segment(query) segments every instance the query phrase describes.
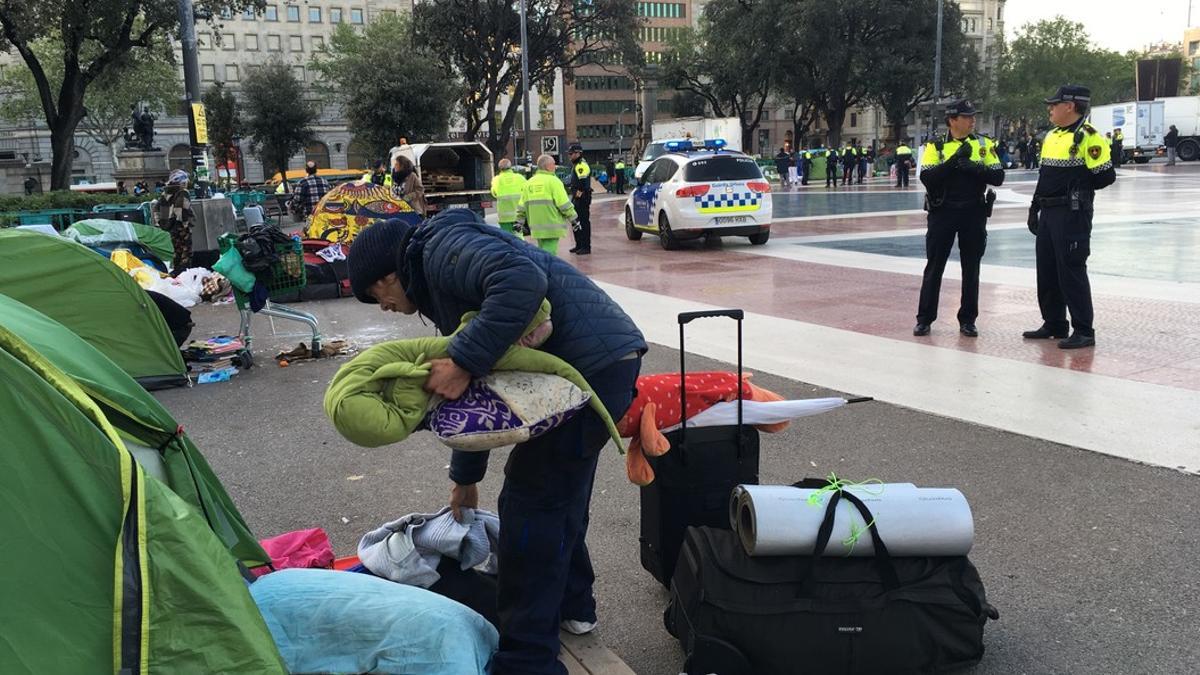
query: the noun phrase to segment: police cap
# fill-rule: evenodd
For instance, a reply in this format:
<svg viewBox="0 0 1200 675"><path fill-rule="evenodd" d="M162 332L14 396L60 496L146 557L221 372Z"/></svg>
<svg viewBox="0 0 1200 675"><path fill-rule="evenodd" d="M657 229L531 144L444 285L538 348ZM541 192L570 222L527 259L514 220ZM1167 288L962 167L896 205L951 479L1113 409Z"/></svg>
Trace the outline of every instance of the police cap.
<svg viewBox="0 0 1200 675"><path fill-rule="evenodd" d="M977 111L971 102L966 99L959 99L949 103L945 110L945 115L949 117L960 116L975 116Z"/></svg>
<svg viewBox="0 0 1200 675"><path fill-rule="evenodd" d="M567 153L577 153L575 152L582 153L583 151L583 146L579 143L573 143L568 146Z"/></svg>
<svg viewBox="0 0 1200 675"><path fill-rule="evenodd" d="M1087 104L1090 100L1090 90L1086 87L1078 85L1064 85L1059 87L1053 95L1045 100L1046 105L1066 101L1076 101Z"/></svg>

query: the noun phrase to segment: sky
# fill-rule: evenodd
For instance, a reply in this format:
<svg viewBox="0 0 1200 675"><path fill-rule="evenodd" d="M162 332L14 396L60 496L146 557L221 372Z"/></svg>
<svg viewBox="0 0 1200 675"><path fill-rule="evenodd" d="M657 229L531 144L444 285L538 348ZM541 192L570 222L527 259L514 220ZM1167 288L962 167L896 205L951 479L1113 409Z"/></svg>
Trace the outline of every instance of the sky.
<svg viewBox="0 0 1200 675"><path fill-rule="evenodd" d="M1110 50L1121 51L1144 48L1149 44L1165 41L1176 43L1181 42L1187 22L1189 0L1096 0L1064 3L1045 0L1008 0L1005 7L1005 24L1006 40L1011 43L1018 29L1025 23L1051 18L1059 14L1084 24L1094 44ZM1192 0L1192 25L1200 25L1200 0Z"/></svg>

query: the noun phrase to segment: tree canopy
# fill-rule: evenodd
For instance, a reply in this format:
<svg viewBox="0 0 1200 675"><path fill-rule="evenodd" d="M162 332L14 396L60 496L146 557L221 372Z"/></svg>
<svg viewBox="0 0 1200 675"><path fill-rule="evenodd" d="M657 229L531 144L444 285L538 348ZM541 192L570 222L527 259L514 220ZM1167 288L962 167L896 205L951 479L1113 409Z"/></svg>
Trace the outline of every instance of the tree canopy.
<svg viewBox="0 0 1200 675"><path fill-rule="evenodd" d="M262 161L268 178L272 169L285 176L291 157L301 152L314 137L311 126L318 116L315 106L306 99L303 86L293 73L291 67L277 61L273 61L250 73L244 83L242 94L242 109L245 115L244 128L250 136L250 149Z"/></svg>
<svg viewBox="0 0 1200 675"><path fill-rule="evenodd" d="M434 50L413 42L411 21L405 16L381 18L360 31L343 23L334 30L327 50L314 56L312 65L329 83L330 98L340 106L352 132L371 146L372 152L381 157L403 136L413 139L439 139L446 134L456 100L461 97L462 86L452 71Z"/></svg>
<svg viewBox="0 0 1200 675"><path fill-rule="evenodd" d="M1047 122L1044 100L1061 85L1069 83L1085 85L1091 89L1093 105L1132 100L1134 92L1134 63L1137 55L1131 52L1123 54L1093 46L1083 25L1058 15L1053 19L1027 24L1020 29L1002 58L998 78L996 105L999 111L1019 126L1028 127L1044 126Z"/></svg>
<svg viewBox="0 0 1200 675"><path fill-rule="evenodd" d="M201 98L205 108L209 142L213 147L217 165L226 165L235 151L235 139L241 135L243 126L238 103L233 93L224 87L223 83L215 81ZM239 156L238 161L242 161Z"/></svg>
<svg viewBox="0 0 1200 675"><path fill-rule="evenodd" d="M473 139L485 131L485 141L497 158L501 157L517 123L521 99L520 18L516 4L508 0L426 0L414 5L413 13L417 43L427 45L447 58L464 85L458 103L466 123L466 138ZM642 56L634 38L637 26L636 3L626 0L527 0L527 37L530 90L550 87L560 69L569 80L575 68L595 61L604 53L618 53L626 64L636 64ZM511 94L502 106L504 94Z"/></svg>
<svg viewBox="0 0 1200 675"><path fill-rule="evenodd" d="M51 189L68 188L74 145L73 136L84 116L85 95L102 76L119 72L129 64L127 57L142 50L153 50L164 36L177 31L179 24L177 3L173 0L0 0L0 49L16 51L29 69L43 117L50 130L52 151ZM199 0L195 5L214 14L225 8L231 11L262 7L265 0ZM38 54L37 45L44 39L61 40L62 50L56 54Z"/></svg>
<svg viewBox="0 0 1200 675"><path fill-rule="evenodd" d="M177 103L182 92L175 66L171 63L169 50L161 43L151 48L131 51L97 78L94 85L84 94L84 112L77 129L98 143L108 147L114 162L123 140L125 130L130 124L132 110L135 105L148 107L154 112L161 113ZM0 117L16 124L45 117L33 72L26 68L10 68L0 78L0 91L5 95L0 107ZM55 58L63 52L63 42L56 36L47 36L33 43L30 48L40 61L46 64L45 75L52 89L58 89L63 79L63 63Z"/></svg>

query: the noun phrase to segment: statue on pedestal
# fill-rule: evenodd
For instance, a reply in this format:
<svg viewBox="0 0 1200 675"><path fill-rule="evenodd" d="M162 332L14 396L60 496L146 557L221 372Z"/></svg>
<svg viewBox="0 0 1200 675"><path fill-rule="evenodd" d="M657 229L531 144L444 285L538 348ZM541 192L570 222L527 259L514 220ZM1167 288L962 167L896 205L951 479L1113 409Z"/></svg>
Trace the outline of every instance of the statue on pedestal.
<svg viewBox="0 0 1200 675"><path fill-rule="evenodd" d="M133 150L150 151L158 148L153 148L154 128L155 119L148 106L139 112L135 103L131 114L132 130L125 128L126 150Z"/></svg>

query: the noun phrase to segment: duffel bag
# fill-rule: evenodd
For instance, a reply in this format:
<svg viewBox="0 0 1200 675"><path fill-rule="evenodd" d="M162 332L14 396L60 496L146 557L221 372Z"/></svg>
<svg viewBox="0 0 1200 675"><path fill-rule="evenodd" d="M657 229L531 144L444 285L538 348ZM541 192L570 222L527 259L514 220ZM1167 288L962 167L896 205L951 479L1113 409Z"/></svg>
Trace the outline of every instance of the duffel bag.
<svg viewBox="0 0 1200 675"><path fill-rule="evenodd" d="M988 602L978 572L966 556L892 558L879 537L868 508L849 492L834 492L812 556L749 557L732 531L703 527L689 528L674 573L670 602L664 617L668 631L680 641L686 655L684 670L690 675L717 673L724 675L795 675L799 673L895 674L942 673L979 663L984 653L983 632L985 621L999 616ZM820 557L829 539L839 498L855 503L876 544L874 558Z"/></svg>

